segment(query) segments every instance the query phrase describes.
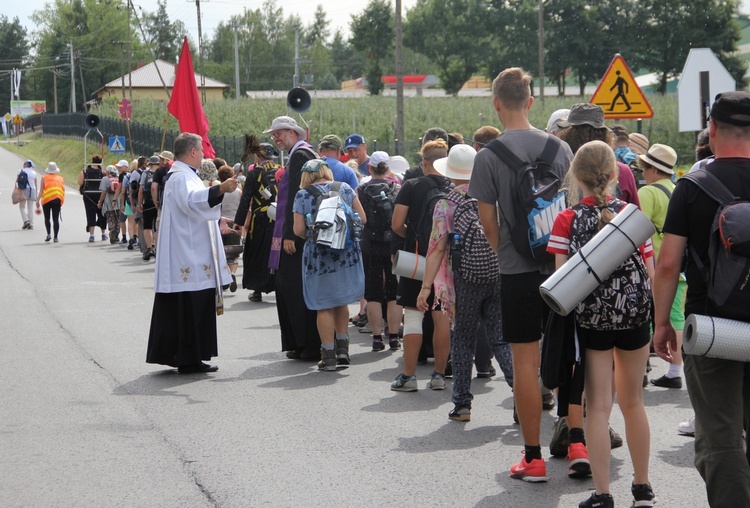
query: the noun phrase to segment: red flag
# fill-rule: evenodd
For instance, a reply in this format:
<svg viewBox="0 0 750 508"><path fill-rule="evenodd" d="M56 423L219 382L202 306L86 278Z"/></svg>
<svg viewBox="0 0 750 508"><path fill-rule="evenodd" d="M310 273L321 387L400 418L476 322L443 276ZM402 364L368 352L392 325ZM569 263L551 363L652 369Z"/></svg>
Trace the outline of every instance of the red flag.
<svg viewBox="0 0 750 508"><path fill-rule="evenodd" d="M202 137L204 157L209 158L215 157L215 151L208 137L210 126L203 110L196 83L194 69L188 43L187 37L185 36L171 96L168 106L168 110L179 122L180 131L198 134Z"/></svg>

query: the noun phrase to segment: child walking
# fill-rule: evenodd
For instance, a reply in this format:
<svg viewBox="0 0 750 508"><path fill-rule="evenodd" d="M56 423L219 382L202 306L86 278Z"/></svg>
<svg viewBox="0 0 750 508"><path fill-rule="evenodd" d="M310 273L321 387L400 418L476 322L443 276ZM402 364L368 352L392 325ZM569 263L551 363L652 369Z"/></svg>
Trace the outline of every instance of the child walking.
<svg viewBox="0 0 750 508"><path fill-rule="evenodd" d="M612 381L625 422L627 443L634 470L634 480L631 490L634 500L633 506L651 507L655 499L649 480L650 430L642 395L643 374L649 354L649 323L652 311L649 279L645 263L653 264L653 248L648 240L575 308L575 318L578 337L585 352L585 388L587 411L585 434L595 490L591 497L580 503L579 508L614 507L614 500L610 493L610 454L609 419L613 404ZM585 244L627 204L607 194L619 176L614 151L605 142L593 141L583 145L576 153L567 176L568 202L574 204L556 217L547 251L554 254L558 269ZM571 430L571 443L574 436Z"/></svg>

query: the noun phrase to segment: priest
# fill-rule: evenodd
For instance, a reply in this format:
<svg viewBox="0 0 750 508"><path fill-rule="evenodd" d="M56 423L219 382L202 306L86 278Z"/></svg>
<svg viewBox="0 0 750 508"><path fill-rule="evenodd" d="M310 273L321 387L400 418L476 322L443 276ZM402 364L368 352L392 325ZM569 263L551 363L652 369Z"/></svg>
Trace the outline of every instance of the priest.
<svg viewBox="0 0 750 508"><path fill-rule="evenodd" d="M179 374L215 372L219 367L204 363L217 355L216 315L223 312L222 287L229 284L232 279L227 264L218 225L224 193L235 191L238 184L236 176L207 189L196 172L203 158L202 137L191 133L181 133L174 142L175 161L168 173L164 189L158 248L156 254L155 293L147 352L147 362L177 367Z"/></svg>

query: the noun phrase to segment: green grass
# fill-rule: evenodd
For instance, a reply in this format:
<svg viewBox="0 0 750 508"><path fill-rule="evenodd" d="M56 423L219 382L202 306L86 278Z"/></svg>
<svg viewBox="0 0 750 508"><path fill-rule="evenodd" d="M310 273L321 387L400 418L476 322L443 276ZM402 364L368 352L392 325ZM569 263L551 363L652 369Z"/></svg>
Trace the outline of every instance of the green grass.
<svg viewBox="0 0 750 508"><path fill-rule="evenodd" d="M79 172L83 169L84 154L83 141L79 140L54 137L44 137L39 133L29 133L21 136L21 140L25 142L24 146L15 145L15 139L9 143L3 143L1 146L25 159L33 160L38 173L43 173L50 161L54 161L60 169L60 173L68 184L76 185ZM90 145L87 149L87 155L89 159L100 151ZM110 162L105 153L105 164ZM115 157L110 155L109 159Z"/></svg>

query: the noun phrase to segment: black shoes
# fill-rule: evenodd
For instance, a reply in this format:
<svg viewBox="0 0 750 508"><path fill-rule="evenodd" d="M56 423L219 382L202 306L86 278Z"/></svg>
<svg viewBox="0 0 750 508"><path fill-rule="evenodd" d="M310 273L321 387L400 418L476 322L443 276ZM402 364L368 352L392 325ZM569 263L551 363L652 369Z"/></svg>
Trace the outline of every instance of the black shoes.
<svg viewBox="0 0 750 508"><path fill-rule="evenodd" d="M602 494L598 495L594 492L591 497L578 504L579 508L614 508L614 502L612 496L609 494Z"/></svg>
<svg viewBox="0 0 750 508"><path fill-rule="evenodd" d="M668 388L681 389L682 387L682 378L680 377L670 378L665 375L659 378L650 380L650 383L655 386Z"/></svg>
<svg viewBox="0 0 750 508"><path fill-rule="evenodd" d="M184 374L207 373L214 372L218 370L218 366L214 366L204 363L200 363L194 365L182 366L178 367L178 374Z"/></svg>
<svg viewBox="0 0 750 508"><path fill-rule="evenodd" d="M262 295L260 291L255 291L248 296L248 300L252 302L262 302Z"/></svg>
<svg viewBox="0 0 750 508"><path fill-rule="evenodd" d="M142 259L145 261L149 261L153 255L154 257L155 255L155 253L153 249L151 248L147 248L144 253L142 257Z"/></svg>
<svg viewBox="0 0 750 508"><path fill-rule="evenodd" d="M230 284L229 288L232 293L236 292L237 288L237 284L235 275L233 273L232 275L232 281Z"/></svg>

